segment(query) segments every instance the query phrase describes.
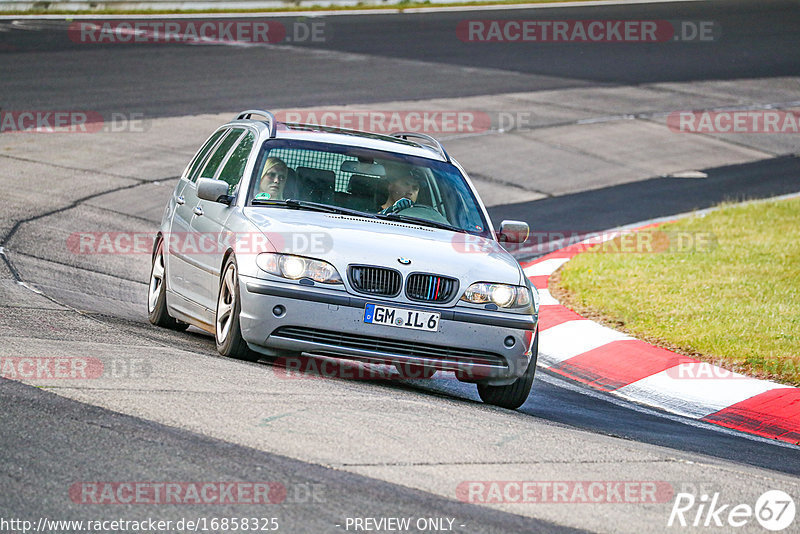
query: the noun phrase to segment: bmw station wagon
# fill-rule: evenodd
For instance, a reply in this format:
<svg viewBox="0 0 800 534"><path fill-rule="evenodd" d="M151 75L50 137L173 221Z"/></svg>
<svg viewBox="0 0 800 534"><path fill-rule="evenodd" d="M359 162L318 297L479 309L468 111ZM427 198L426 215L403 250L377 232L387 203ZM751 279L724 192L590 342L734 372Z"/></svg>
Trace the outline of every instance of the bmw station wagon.
<svg viewBox="0 0 800 534"><path fill-rule="evenodd" d="M433 376L436 371L453 372L459 380L475 383L484 402L516 410L526 401L533 381L538 350L538 294L503 243L524 241L529 233L526 222L504 221L496 233L486 210L463 168L430 136L410 132L385 135L314 125L278 122L270 112L249 109L215 131L188 164L167 204L154 246L148 296L149 322L180 331L192 324L214 335L221 355L254 361L264 357L320 356L394 365L402 375Z"/></svg>

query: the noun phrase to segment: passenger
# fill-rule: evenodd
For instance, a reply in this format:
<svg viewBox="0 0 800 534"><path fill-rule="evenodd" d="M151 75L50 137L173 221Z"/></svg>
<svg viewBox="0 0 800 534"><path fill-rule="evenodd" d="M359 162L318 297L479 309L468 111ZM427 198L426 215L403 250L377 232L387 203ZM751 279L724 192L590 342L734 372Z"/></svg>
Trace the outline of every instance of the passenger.
<svg viewBox="0 0 800 534"><path fill-rule="evenodd" d="M388 199L378 208L380 213L384 214L395 213L413 206L417 199L421 184L421 180L409 171L390 178L388 185Z"/></svg>
<svg viewBox="0 0 800 534"><path fill-rule="evenodd" d="M264 168L255 199L266 199L283 200L283 194L289 171L288 166L280 159L276 157L268 157L265 163Z"/></svg>

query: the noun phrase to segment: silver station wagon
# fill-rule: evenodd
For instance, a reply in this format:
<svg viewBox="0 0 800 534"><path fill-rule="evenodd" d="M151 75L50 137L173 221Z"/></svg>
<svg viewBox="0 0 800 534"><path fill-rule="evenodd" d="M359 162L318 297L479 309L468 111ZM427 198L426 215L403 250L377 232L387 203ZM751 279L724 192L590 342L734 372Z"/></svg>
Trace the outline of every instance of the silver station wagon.
<svg viewBox="0 0 800 534"><path fill-rule="evenodd" d="M522 405L531 391L538 349L538 296L517 262L502 245L527 239L527 223L505 220L496 232L467 174L433 137L410 132L384 135L314 125L278 122L269 111L247 110L214 132L186 167L166 207L154 247L148 297L149 322L166 328L185 329L190 323L214 335L221 355L254 361L263 357L325 357L394 365L402 377L431 377L438 371L453 372L460 381L476 383L480 397L487 403L513 409Z"/></svg>

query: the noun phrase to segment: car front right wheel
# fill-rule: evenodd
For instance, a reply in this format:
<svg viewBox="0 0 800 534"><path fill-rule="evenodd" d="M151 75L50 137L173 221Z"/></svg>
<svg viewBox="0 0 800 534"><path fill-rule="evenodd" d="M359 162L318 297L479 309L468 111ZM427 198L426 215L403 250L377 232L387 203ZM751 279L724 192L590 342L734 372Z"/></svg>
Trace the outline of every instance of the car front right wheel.
<svg viewBox="0 0 800 534"><path fill-rule="evenodd" d="M149 286L148 289L148 317L151 324L180 331L185 330L189 325L185 323L178 321L169 315L166 302L166 285L167 277L166 266L164 256L164 245L163 240L159 237L156 243L152 261Z"/></svg>

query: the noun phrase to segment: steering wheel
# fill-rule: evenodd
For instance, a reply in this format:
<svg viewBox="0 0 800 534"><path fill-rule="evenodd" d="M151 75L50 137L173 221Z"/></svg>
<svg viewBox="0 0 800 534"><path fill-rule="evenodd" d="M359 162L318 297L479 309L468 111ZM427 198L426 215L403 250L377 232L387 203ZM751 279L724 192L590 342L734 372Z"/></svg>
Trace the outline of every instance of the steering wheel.
<svg viewBox="0 0 800 534"><path fill-rule="evenodd" d="M451 224L445 217L433 208L429 206L420 204L415 204L408 208L398 211L397 214L405 215L447 224Z"/></svg>

